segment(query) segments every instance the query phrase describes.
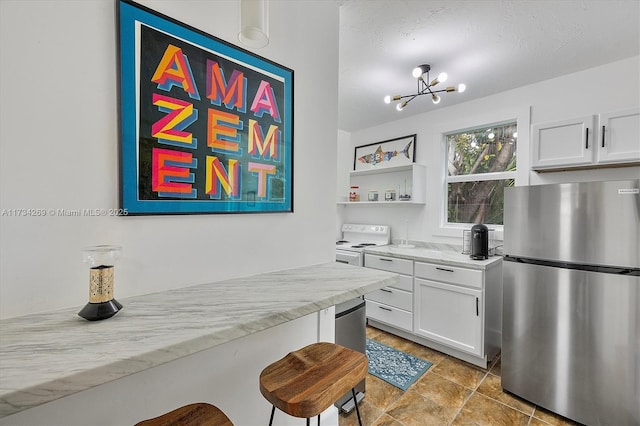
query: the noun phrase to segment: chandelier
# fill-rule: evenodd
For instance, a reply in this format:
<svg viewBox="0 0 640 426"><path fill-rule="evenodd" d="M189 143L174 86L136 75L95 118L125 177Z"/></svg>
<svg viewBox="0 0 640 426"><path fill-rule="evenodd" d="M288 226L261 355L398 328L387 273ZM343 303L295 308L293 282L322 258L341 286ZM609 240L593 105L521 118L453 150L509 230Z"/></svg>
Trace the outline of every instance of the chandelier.
<svg viewBox="0 0 640 426"><path fill-rule="evenodd" d="M392 101L402 101L395 106L398 111L402 111L410 101L421 95L430 95L434 104L438 104L440 101L440 97L437 93L446 92L464 92L466 88L465 84L460 84L457 86L451 86L438 90L433 90L433 87L440 83L444 83L448 77L446 73L441 73L434 79L430 81L429 74L431 66L427 64L417 66L413 71L412 74L414 78L417 78L418 88L416 93L408 95L396 95L392 97L388 95L384 98L384 102L388 104Z"/></svg>

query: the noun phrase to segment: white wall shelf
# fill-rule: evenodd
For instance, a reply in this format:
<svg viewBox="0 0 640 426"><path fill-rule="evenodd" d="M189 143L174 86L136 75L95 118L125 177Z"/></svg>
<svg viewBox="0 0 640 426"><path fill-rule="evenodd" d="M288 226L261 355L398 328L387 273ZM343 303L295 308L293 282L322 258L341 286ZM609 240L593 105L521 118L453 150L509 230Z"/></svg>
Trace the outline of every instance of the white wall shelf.
<svg viewBox="0 0 640 426"><path fill-rule="evenodd" d="M361 201L353 202L347 201L337 202L338 205L382 205L386 206L397 205L425 205L425 202L417 202L412 200L408 201L387 201L381 200L383 201Z"/></svg>
<svg viewBox="0 0 640 426"><path fill-rule="evenodd" d="M338 205L378 205L382 206L399 205L424 205L426 201L426 166L414 163L406 165L372 169L350 171L350 186L359 186L359 193L361 201L354 202L346 201L337 202ZM386 190L396 190L396 198L405 193L411 195L411 200L407 201L385 201L384 198ZM379 201L368 201L368 193L373 190L378 191Z"/></svg>
<svg viewBox="0 0 640 426"><path fill-rule="evenodd" d="M388 173L392 173L412 170L416 166L420 166L425 167L415 163L413 164L404 165L398 166L387 167L381 168L375 168L359 170L355 170L350 172L350 176L360 176L376 174Z"/></svg>

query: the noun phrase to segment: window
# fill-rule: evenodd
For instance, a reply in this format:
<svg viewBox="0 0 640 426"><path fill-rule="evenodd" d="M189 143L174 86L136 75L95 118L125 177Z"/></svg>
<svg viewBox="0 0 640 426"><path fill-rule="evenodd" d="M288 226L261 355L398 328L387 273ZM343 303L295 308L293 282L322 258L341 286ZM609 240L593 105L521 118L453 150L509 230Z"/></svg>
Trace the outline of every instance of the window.
<svg viewBox="0 0 640 426"><path fill-rule="evenodd" d="M516 121L508 123L477 128L455 133L446 134L447 174L446 181L447 189L446 210L447 224L463 224L478 223L503 225L503 210L504 188L514 185L516 174L516 151L517 129Z"/></svg>

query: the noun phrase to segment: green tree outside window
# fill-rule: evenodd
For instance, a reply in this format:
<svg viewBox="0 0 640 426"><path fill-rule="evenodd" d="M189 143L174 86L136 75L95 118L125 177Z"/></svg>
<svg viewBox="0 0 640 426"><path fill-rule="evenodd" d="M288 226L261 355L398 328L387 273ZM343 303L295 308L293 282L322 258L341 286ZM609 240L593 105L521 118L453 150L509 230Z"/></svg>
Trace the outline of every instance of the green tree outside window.
<svg viewBox="0 0 640 426"><path fill-rule="evenodd" d="M515 185L517 127L515 122L473 129L446 135L447 149L447 223L480 223L501 225L503 221L504 188Z"/></svg>

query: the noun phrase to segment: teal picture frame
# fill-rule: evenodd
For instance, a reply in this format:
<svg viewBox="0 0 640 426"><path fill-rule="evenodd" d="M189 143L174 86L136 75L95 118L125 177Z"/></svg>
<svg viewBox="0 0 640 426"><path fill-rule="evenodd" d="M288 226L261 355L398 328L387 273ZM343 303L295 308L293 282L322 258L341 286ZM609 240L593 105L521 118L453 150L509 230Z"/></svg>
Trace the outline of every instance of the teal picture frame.
<svg viewBox="0 0 640 426"><path fill-rule="evenodd" d="M250 52L129 0L117 0L119 63L119 125L120 131L119 188L120 208L130 215L248 213L293 213L293 70Z"/></svg>

